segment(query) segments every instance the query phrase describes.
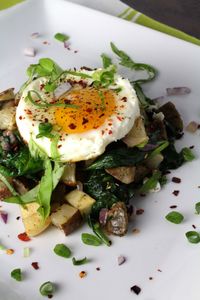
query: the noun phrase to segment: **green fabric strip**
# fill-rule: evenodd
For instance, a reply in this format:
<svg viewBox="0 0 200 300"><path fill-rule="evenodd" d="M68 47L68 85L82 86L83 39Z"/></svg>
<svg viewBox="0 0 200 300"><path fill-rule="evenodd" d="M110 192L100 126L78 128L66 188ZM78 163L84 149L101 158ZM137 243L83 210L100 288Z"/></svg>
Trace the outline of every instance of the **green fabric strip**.
<svg viewBox="0 0 200 300"><path fill-rule="evenodd" d="M10 7L14 5L24 1L25 0L0 0L0 10L2 10Z"/></svg>
<svg viewBox="0 0 200 300"><path fill-rule="evenodd" d="M181 39L192 43L200 46L200 40L185 33L181 31L166 25L159 22L147 16L142 14L138 18L135 22L138 24L143 25L150 28L166 33L170 35Z"/></svg>

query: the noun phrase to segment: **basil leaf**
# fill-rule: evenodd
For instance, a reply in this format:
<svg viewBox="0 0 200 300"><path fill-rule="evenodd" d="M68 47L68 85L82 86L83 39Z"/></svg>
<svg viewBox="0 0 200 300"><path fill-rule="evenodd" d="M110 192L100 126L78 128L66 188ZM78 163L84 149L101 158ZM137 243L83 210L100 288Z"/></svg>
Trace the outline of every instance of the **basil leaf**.
<svg viewBox="0 0 200 300"><path fill-rule="evenodd" d="M184 217L182 214L176 211L174 211L169 213L164 217L168 220L168 221L173 223L175 224L179 224L183 221Z"/></svg>
<svg viewBox="0 0 200 300"><path fill-rule="evenodd" d="M100 246L102 244L101 240L94 235L86 233L82 233L81 238L83 243L89 245L96 246Z"/></svg>
<svg viewBox="0 0 200 300"><path fill-rule="evenodd" d="M185 234L186 236L186 237L190 243L196 244L200 242L200 234L198 232L194 231L189 231Z"/></svg>
<svg viewBox="0 0 200 300"><path fill-rule="evenodd" d="M54 38L58 40L59 41L64 42L68 40L69 40L69 36L65 34L60 33L56 33L54 36Z"/></svg>
<svg viewBox="0 0 200 300"><path fill-rule="evenodd" d="M12 194L14 196L18 196L18 194L13 187L9 182L6 177L4 177L0 172L0 179L6 186Z"/></svg>
<svg viewBox="0 0 200 300"><path fill-rule="evenodd" d="M101 54L101 56L103 64L103 68L108 68L111 64L112 66L112 61L110 57L109 57L105 54Z"/></svg>
<svg viewBox="0 0 200 300"><path fill-rule="evenodd" d="M59 157L58 146L58 142L60 138L59 134L55 134L52 139L51 144L51 157L54 159L58 159Z"/></svg>
<svg viewBox="0 0 200 300"><path fill-rule="evenodd" d="M54 64L55 64L53 60L49 58L41 58L39 61L39 65L48 72L51 73L54 69Z"/></svg>
<svg viewBox="0 0 200 300"><path fill-rule="evenodd" d="M82 258L84 259L76 260L75 257L72 258L73 265L78 265L76 266L86 264L88 261L87 257Z"/></svg>
<svg viewBox="0 0 200 300"><path fill-rule="evenodd" d="M62 244L57 244L54 248L53 250L55 253L56 254L59 256L66 258L69 258L71 255L71 251L66 245Z"/></svg>
<svg viewBox="0 0 200 300"><path fill-rule="evenodd" d="M18 269L13 269L15 270L11 271L11 277L17 281L22 281L22 273L20 268L16 268Z"/></svg>
<svg viewBox="0 0 200 300"><path fill-rule="evenodd" d="M52 138L53 136L53 134L51 134L52 128L53 130L53 125L50 123L46 122L44 123L40 123L39 126L39 134L35 137L38 138L45 137Z"/></svg>
<svg viewBox="0 0 200 300"><path fill-rule="evenodd" d="M88 220L89 225L92 229L94 233L105 245L110 246L111 246L112 242L111 241L103 231L101 228L99 223L97 222L93 223L91 219L90 220L90 216Z"/></svg>
<svg viewBox="0 0 200 300"><path fill-rule="evenodd" d="M140 189L141 194L142 193L145 193L149 191L150 190L154 189L159 181L162 175L160 171L156 170L157 171L154 171L153 175L148 179L147 180Z"/></svg>
<svg viewBox="0 0 200 300"><path fill-rule="evenodd" d="M167 141L161 141L159 142L158 143L158 147L155 147L157 148L153 150L148 157L149 158L151 158L158 154L160 154L163 150L169 146L169 142Z"/></svg>
<svg viewBox="0 0 200 300"><path fill-rule="evenodd" d="M138 83L134 83L133 85L135 90L140 103L140 106L144 108L146 108L150 105L153 105L154 104L153 100L152 100L147 97L146 96L143 91L141 87Z"/></svg>
<svg viewBox="0 0 200 300"><path fill-rule="evenodd" d="M200 202L197 202L195 205L195 209L197 214L200 214Z"/></svg>
<svg viewBox="0 0 200 300"><path fill-rule="evenodd" d="M137 63L132 60L124 51L118 49L115 44L111 42L110 44L111 46L112 51L118 56L120 60L119 64L133 70L138 71L145 71L147 74L147 78L143 79L139 79L133 82L141 83L144 83L150 81L154 79L156 75L156 71L155 68L149 65L142 63Z"/></svg>
<svg viewBox="0 0 200 300"><path fill-rule="evenodd" d="M39 290L42 296L51 296L53 295L55 291L55 287L53 283L49 281L47 282L46 282L41 285Z"/></svg>
<svg viewBox="0 0 200 300"><path fill-rule="evenodd" d="M183 155L184 160L187 161L191 161L195 159L195 157L193 153L189 148L186 147L182 149L181 152Z"/></svg>

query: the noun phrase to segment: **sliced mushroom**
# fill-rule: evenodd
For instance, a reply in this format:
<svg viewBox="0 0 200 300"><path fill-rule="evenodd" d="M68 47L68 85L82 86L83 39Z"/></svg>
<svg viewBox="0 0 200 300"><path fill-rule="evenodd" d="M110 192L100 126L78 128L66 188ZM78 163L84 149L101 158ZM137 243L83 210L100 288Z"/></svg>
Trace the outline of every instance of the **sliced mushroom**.
<svg viewBox="0 0 200 300"><path fill-rule="evenodd" d="M16 109L15 107L7 107L0 110L0 130L14 130L16 127L15 117Z"/></svg>
<svg viewBox="0 0 200 300"><path fill-rule="evenodd" d="M138 145L144 143L148 142L148 138L149 139L146 133L145 126L144 128L144 123L142 118L140 115L135 121L134 125L128 134L122 139L125 144L129 147L133 147Z"/></svg>
<svg viewBox="0 0 200 300"><path fill-rule="evenodd" d="M120 236L122 236L126 234L128 226L128 218L127 209L124 203L122 202L117 202L119 203L114 204L110 210L108 212L107 220L106 229L108 232L108 233Z"/></svg>
<svg viewBox="0 0 200 300"><path fill-rule="evenodd" d="M177 130L180 131L184 130L183 129L183 122L180 115L175 106L172 102L167 102L159 108L159 111L163 113L165 117L165 120Z"/></svg>
<svg viewBox="0 0 200 300"><path fill-rule="evenodd" d="M14 88L9 88L11 89L8 89L0 93L0 101L4 101L13 100L15 97L14 92Z"/></svg>
<svg viewBox="0 0 200 300"><path fill-rule="evenodd" d="M133 167L119 167L106 169L106 172L111 175L115 178L123 183L128 184L134 181L136 167L132 166Z"/></svg>

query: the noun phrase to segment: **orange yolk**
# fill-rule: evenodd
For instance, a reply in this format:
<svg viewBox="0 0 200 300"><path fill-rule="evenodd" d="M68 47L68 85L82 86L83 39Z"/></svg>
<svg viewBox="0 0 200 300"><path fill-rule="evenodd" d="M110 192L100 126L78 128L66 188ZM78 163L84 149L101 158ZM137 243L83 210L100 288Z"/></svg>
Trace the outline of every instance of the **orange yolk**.
<svg viewBox="0 0 200 300"><path fill-rule="evenodd" d="M89 130L96 129L102 125L115 111L116 107L115 102L115 96L113 92L108 90L99 90L95 88L91 87L85 87L87 88L73 89L61 96L60 101L64 103L69 104L77 105L79 108L75 108L67 107L66 108L60 107L56 108L55 113L55 118L56 124L62 128L62 131L68 134L77 133L81 133L85 132Z"/></svg>

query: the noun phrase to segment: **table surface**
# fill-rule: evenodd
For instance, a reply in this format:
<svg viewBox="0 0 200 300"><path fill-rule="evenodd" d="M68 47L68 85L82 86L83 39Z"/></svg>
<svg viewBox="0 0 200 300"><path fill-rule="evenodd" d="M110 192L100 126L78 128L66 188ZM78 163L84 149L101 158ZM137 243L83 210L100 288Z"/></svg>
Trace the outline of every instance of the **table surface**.
<svg viewBox="0 0 200 300"><path fill-rule="evenodd" d="M130 6L135 9L147 15L152 18L183 31L186 33L191 35L197 38L200 38L200 1L198 0L156 0L121 0Z"/></svg>

